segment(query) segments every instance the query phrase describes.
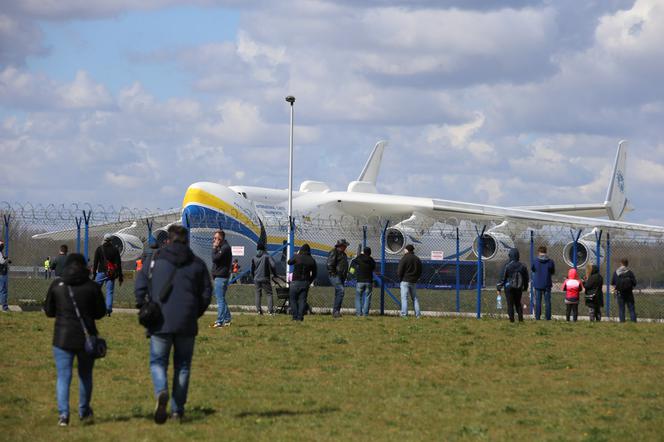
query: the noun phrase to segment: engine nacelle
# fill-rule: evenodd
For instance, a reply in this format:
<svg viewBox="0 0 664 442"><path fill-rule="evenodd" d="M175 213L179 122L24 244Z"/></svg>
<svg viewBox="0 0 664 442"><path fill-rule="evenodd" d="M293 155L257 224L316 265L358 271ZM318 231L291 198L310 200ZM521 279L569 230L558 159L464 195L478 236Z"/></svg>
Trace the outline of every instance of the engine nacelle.
<svg viewBox="0 0 664 442"><path fill-rule="evenodd" d="M118 249L122 261L134 261L140 257L143 253L143 244L141 240L135 236L123 233L114 233L111 237L111 244Z"/></svg>
<svg viewBox="0 0 664 442"><path fill-rule="evenodd" d="M156 242L159 248L165 246L168 238L168 229L171 225L176 223L171 223L159 228L153 230L152 235Z"/></svg>
<svg viewBox="0 0 664 442"><path fill-rule="evenodd" d="M581 239L577 243L577 258L576 262L577 268L585 267L589 262L593 264L597 263L597 255L596 244L594 241ZM568 266L573 267L574 265L574 242L568 242L563 249L563 257L564 261ZM604 261L604 248L600 247L600 266Z"/></svg>
<svg viewBox="0 0 664 442"><path fill-rule="evenodd" d="M390 254L397 254L403 251L406 244L406 237L404 233L400 229L396 228L388 228L386 232L385 239L385 251Z"/></svg>
<svg viewBox="0 0 664 442"><path fill-rule="evenodd" d="M482 237L482 259L485 260L504 259L508 257L509 250L514 247L514 242L508 235L498 232L486 232ZM475 238L472 246L472 250L475 256L478 257L478 246L479 238Z"/></svg>

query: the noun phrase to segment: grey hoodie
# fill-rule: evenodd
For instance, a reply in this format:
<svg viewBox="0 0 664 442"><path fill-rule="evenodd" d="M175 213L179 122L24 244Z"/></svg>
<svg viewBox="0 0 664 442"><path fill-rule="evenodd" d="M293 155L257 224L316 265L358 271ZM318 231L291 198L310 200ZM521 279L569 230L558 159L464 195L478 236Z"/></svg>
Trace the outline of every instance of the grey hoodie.
<svg viewBox="0 0 664 442"><path fill-rule="evenodd" d="M256 257L253 258L251 264L251 274L255 283L270 281L271 276L276 275L276 268L273 260L264 250L258 250Z"/></svg>

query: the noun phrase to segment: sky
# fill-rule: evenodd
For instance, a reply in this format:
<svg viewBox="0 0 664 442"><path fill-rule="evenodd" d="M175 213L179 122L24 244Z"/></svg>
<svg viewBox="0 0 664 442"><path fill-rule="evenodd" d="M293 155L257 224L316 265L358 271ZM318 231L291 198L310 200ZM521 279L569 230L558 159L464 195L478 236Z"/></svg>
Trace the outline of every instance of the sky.
<svg viewBox="0 0 664 442"><path fill-rule="evenodd" d="M340 191L359 174L375 142L389 140L377 186L383 192L506 206L603 202L619 140L629 139L626 190L635 210L625 218L630 221L664 226L664 3L660 0L452 0L376 1L157 0L7 0L0 3L0 201L40 204L85 203L155 209L179 207L188 184L201 181L285 188L288 182L289 107L283 97L295 95L295 184L308 179L324 181Z"/></svg>

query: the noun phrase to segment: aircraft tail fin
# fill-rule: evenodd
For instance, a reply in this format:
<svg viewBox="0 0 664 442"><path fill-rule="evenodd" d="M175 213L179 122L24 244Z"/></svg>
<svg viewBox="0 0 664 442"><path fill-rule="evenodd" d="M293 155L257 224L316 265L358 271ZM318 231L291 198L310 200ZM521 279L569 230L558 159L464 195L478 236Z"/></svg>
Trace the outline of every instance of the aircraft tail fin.
<svg viewBox="0 0 664 442"><path fill-rule="evenodd" d="M619 143L613 170L606 197L605 205L609 219L614 220L620 220L626 212L630 210L628 206L628 200L626 194L626 161L628 146L628 142L622 139Z"/></svg>
<svg viewBox="0 0 664 442"><path fill-rule="evenodd" d="M380 169L383 154L384 150L388 143L387 141L381 140L376 144L369 157L364 167L357 180L357 181L370 182L375 186Z"/></svg>

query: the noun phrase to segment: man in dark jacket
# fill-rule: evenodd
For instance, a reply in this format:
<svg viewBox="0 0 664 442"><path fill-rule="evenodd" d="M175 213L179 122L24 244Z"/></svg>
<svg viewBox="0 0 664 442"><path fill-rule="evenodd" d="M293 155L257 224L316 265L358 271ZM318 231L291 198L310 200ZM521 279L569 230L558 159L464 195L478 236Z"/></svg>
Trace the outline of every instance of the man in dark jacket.
<svg viewBox="0 0 664 442"><path fill-rule="evenodd" d="M601 309L603 306L603 278L599 272L599 269L597 265L591 265L586 277L583 281L583 286L585 289L585 303L589 310L589 315L590 321L601 321Z"/></svg>
<svg viewBox="0 0 664 442"><path fill-rule="evenodd" d="M339 239L334 248L329 252L327 262L327 268L330 281L334 287L335 295L333 309L333 317L337 318L341 317L341 311L345 290L344 286L348 271L348 258L345 252L346 249L349 244L345 239Z"/></svg>
<svg viewBox="0 0 664 442"><path fill-rule="evenodd" d="M612 276L611 283L614 293L616 293L619 309L619 318L620 322L625 322L625 306L627 306L630 312L630 317L632 322L636 322L635 301L633 293L633 289L637 285L637 281L633 272L628 267L628 259L624 257L621 261L621 266L616 270Z"/></svg>
<svg viewBox="0 0 664 442"><path fill-rule="evenodd" d="M198 332L198 318L203 315L211 301L211 290L210 276L206 265L199 257L195 256L187 244L188 233L186 228L174 224L168 228L169 244L155 253L148 269L138 273L135 288L136 303L140 308L148 295L151 301L160 305L163 321L147 330L150 340L150 366L157 404L154 416L155 423L162 424L167 420L168 387L167 372L171 347L174 348L173 363L174 367L171 406L172 417L178 419L182 418L187 397L190 370L194 347L195 338Z"/></svg>
<svg viewBox="0 0 664 442"><path fill-rule="evenodd" d="M64 244L60 246L58 256L51 260L50 265L50 269L54 271L55 277L60 277L62 276L68 251L68 246Z"/></svg>
<svg viewBox="0 0 664 442"><path fill-rule="evenodd" d="M107 233L103 238L103 243L96 250L94 256L93 273L95 281L101 286L106 284L106 301L107 315L110 316L112 312L115 280L117 278L121 286L123 282L123 276L120 253L116 247L111 243L112 235Z"/></svg>
<svg viewBox="0 0 664 442"><path fill-rule="evenodd" d="M307 304L307 298L309 287L317 277L317 265L310 252L310 246L307 244L303 244L296 255L286 263L293 266L292 280L289 285L289 300L292 316L292 320L299 321L303 321L303 318Z"/></svg>
<svg viewBox="0 0 664 442"><path fill-rule="evenodd" d="M212 276L214 280L214 293L217 300L218 312L217 320L210 326L214 328L218 328L231 325L231 313L226 301L226 294L231 273L232 255L231 247L225 239L225 232L222 230L217 230L214 234L213 238L212 261Z"/></svg>
<svg viewBox="0 0 664 442"><path fill-rule="evenodd" d="M89 273L84 256L75 253L68 256L61 277L55 279L49 288L44 304L44 310L47 317L55 317L54 332L52 342L57 374L56 393L60 426L67 426L69 422L69 392L72 376L72 370L74 358L78 359L79 393L79 416L83 422L92 422L93 412L90 405L93 386L93 373L94 359L84 350L85 340L84 330L75 310L69 290L71 288L78 309L82 319L90 335L98 335L95 320L103 318L106 313L106 307L100 287L89 278Z"/></svg>
<svg viewBox="0 0 664 442"><path fill-rule="evenodd" d="M252 259L251 266L251 274L255 287L255 294L256 310L261 316L263 313L261 304L262 292L265 292L268 303L268 313L273 316L273 295L271 281L271 277L276 274L276 266L271 256L267 254L263 243L257 244L257 255Z"/></svg>
<svg viewBox="0 0 664 442"><path fill-rule="evenodd" d="M356 316L368 316L370 307L373 283L373 275L377 264L371 256L371 250L369 247L365 247L362 254L357 257L354 262L354 266L356 269L356 296L355 300Z"/></svg>
<svg viewBox="0 0 664 442"><path fill-rule="evenodd" d="M555 273L555 263L547 255L547 248L541 245L538 249L538 257L533 261L531 269L532 273L532 282L535 293L535 319L540 321L541 313L541 309L542 297L544 297L545 305L545 316L546 320L551 320L551 299L552 277Z"/></svg>
<svg viewBox="0 0 664 442"><path fill-rule="evenodd" d="M8 299L8 269L10 261L5 254L4 249L4 242L0 239L0 304L3 312L9 312Z"/></svg>
<svg viewBox="0 0 664 442"><path fill-rule="evenodd" d="M519 261L520 257L518 249L513 248L508 251L509 262L504 267L502 279L498 282L497 289L499 292L504 287L508 310L508 314L510 322L515 322L514 309L517 313L519 322L523 322L523 307L521 303L521 298L523 291L527 290L529 283L529 277L527 268Z"/></svg>
<svg viewBox="0 0 664 442"><path fill-rule="evenodd" d="M422 273L422 262L414 253L414 245L408 244L405 248L405 254L401 259L398 265L397 273L400 281L401 303L401 316L405 318L408 314L408 295L410 294L413 303L416 319L421 316L419 301L416 290L416 285Z"/></svg>

